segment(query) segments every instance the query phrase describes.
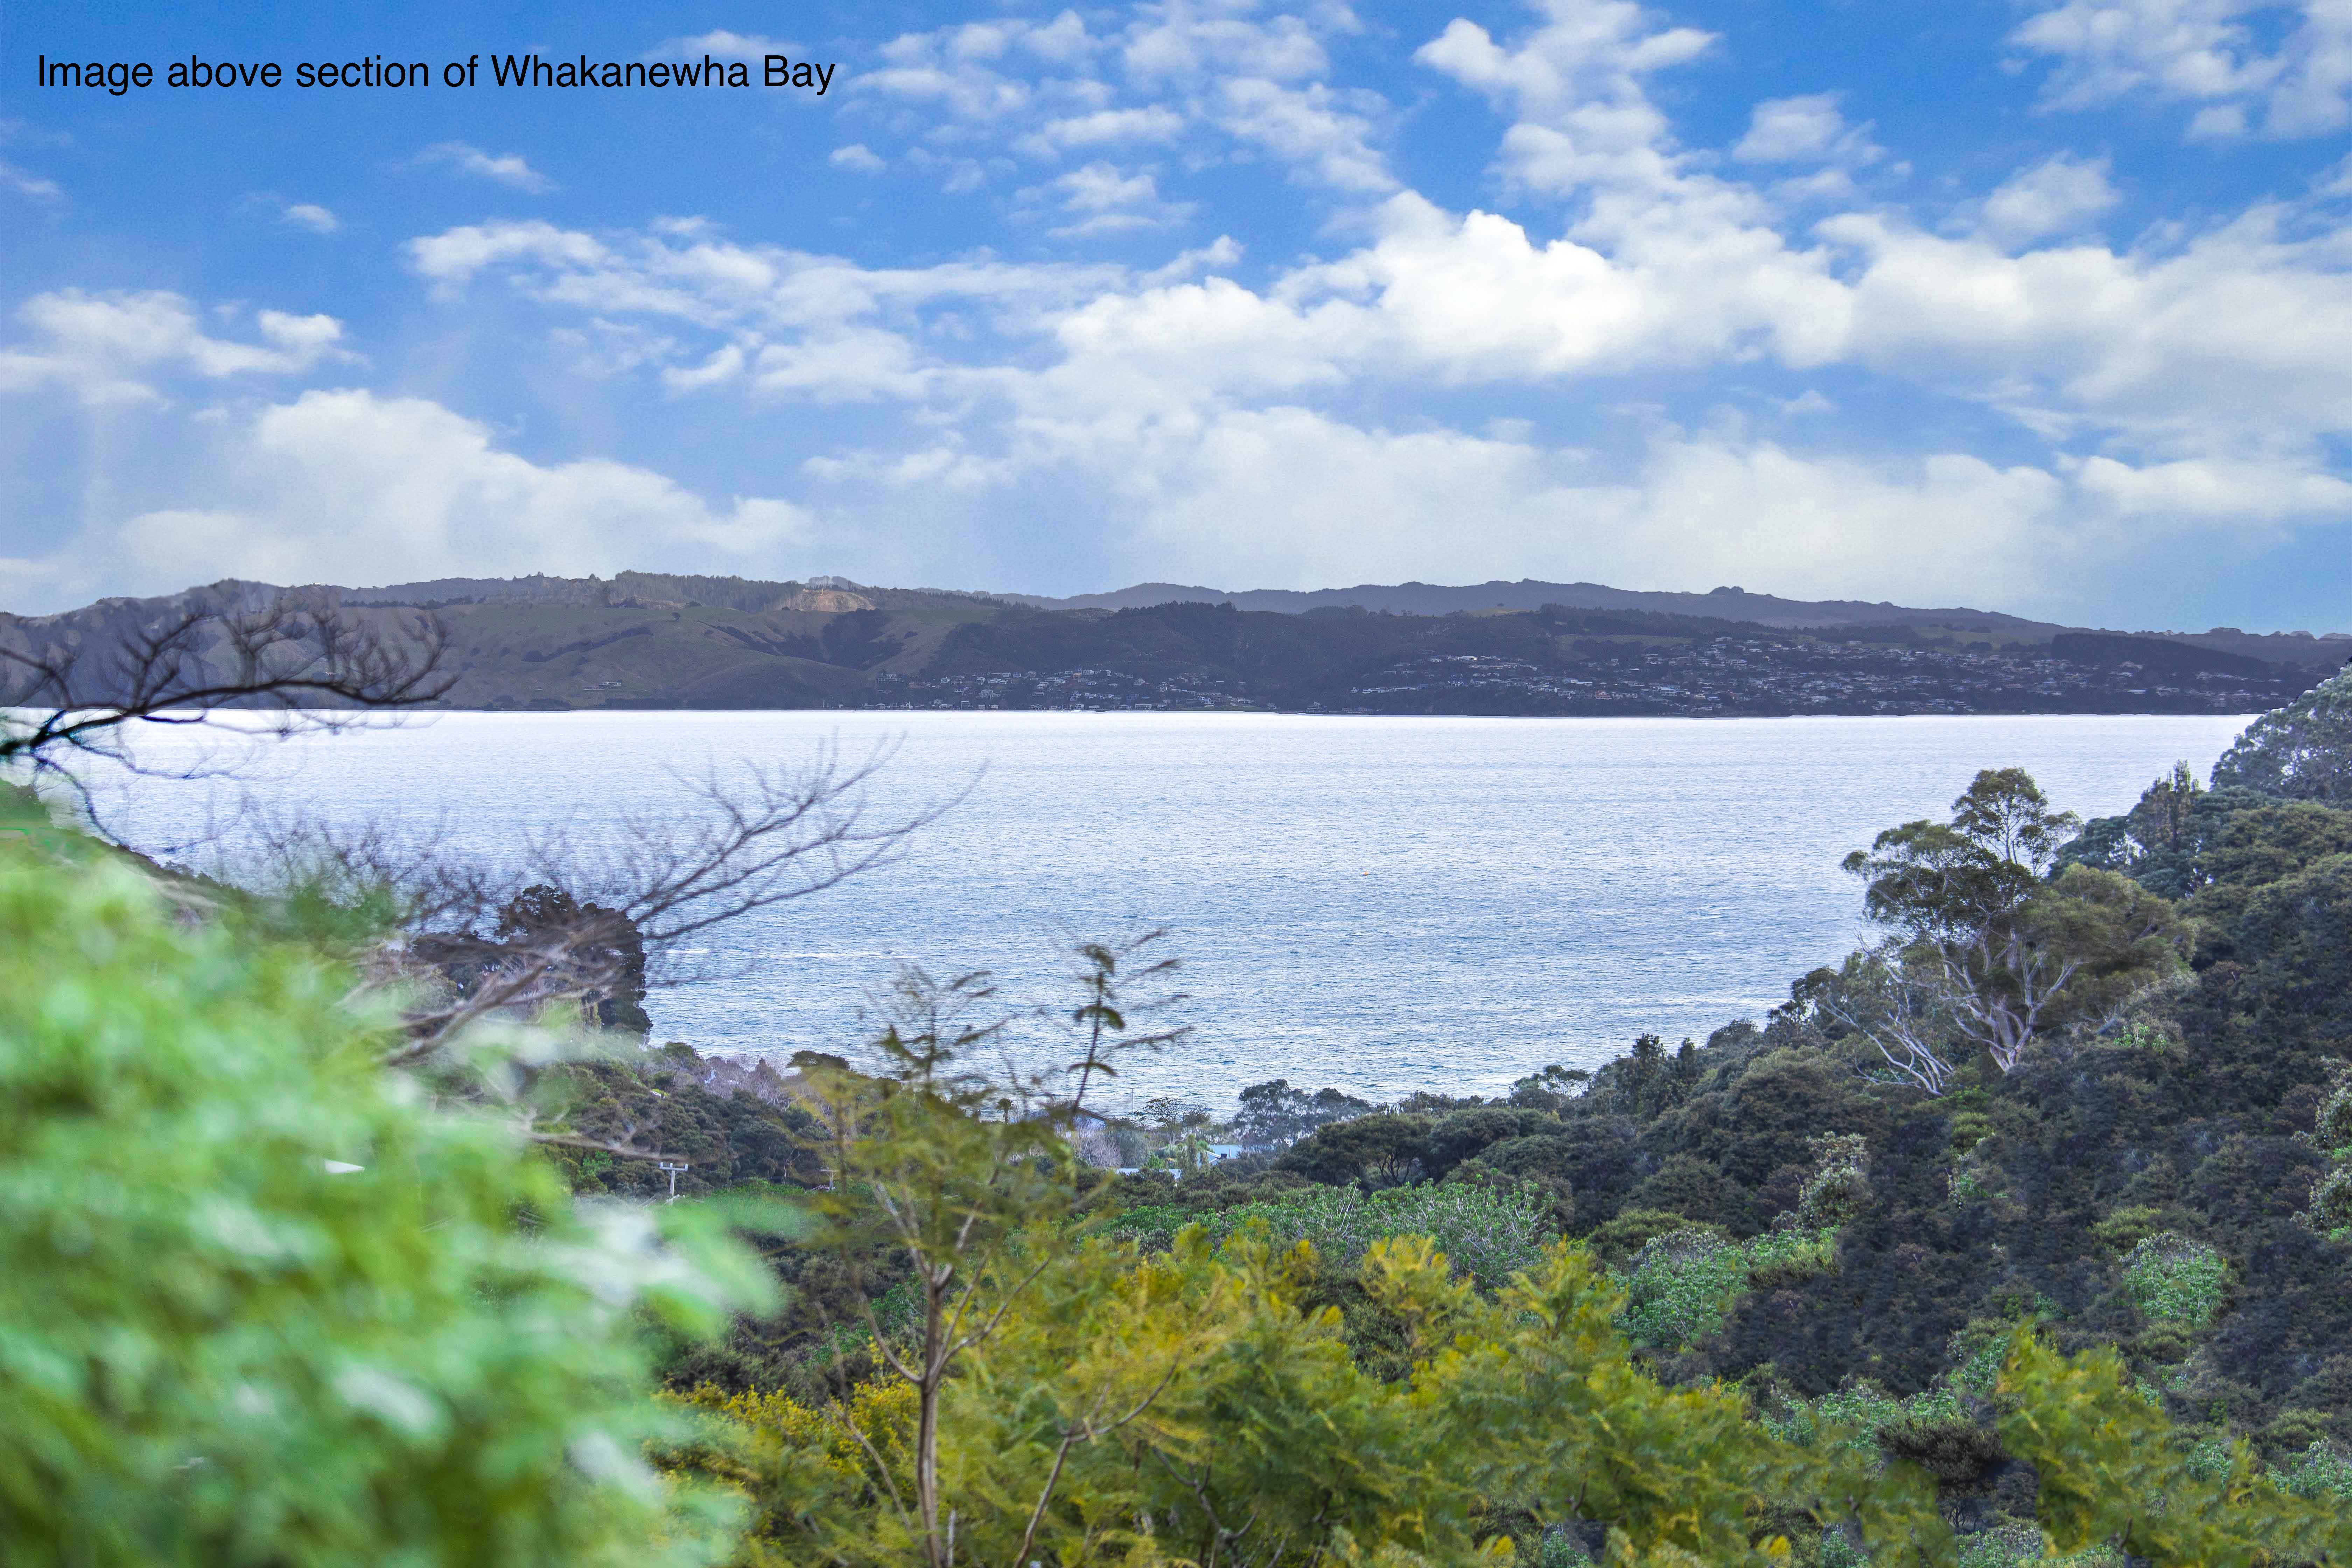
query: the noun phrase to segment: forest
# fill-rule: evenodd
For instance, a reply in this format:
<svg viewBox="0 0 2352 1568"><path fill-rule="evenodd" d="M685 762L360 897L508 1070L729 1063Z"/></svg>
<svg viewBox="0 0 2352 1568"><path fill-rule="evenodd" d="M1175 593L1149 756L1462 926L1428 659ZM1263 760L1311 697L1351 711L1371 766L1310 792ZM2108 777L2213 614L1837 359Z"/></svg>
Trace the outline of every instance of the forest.
<svg viewBox="0 0 2352 1568"><path fill-rule="evenodd" d="M698 929L856 873L922 825L859 816L856 769L824 759L640 848L601 883L551 860L506 881L365 841L288 837L247 881L143 861L75 816L62 750L107 743L88 718L11 729L0 890L0 1533L30 1561L94 1563L1385 1564L2352 1563L2352 675L2266 714L2202 779L2175 766L2123 816L2082 822L1995 758L1942 818L1892 825L1845 861L1877 939L1703 1041L1643 1037L1596 1071L1538 1063L1502 1097L1424 1092L1382 1107L1277 1079L1243 1088L1231 1110L1148 1099L1153 1058L1187 1047L1173 937L1154 931L1076 945L1058 1007L1012 1008L982 973L906 969L862 1040L753 1069L646 1041L644 999ZM360 660L351 689L405 689L398 668Z"/></svg>

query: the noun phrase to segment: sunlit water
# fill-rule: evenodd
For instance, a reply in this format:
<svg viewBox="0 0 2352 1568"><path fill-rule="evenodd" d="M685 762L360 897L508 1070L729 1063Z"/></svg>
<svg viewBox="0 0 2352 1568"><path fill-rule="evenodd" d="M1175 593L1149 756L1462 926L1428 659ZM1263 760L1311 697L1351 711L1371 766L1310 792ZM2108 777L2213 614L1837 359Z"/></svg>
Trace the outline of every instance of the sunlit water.
<svg viewBox="0 0 2352 1568"><path fill-rule="evenodd" d="M275 746L241 783L141 783L102 789L117 826L143 846L178 845L239 793L339 821L443 828L454 851L497 861L544 824L568 820L576 838L610 835L624 815L682 811L690 797L677 775L803 757L835 737L851 755L895 736L902 743L872 793L880 816L976 785L893 867L714 931L709 953L732 978L656 994L656 1037L726 1053L842 1047L856 1037L860 1005L901 962L993 972L1008 999L1055 1001L1072 939L1167 926L1183 960L1192 1039L1120 1082L1126 1097L1173 1091L1223 1106L1237 1087L1276 1076L1383 1099L1421 1088L1487 1092L1545 1063L1599 1064L1640 1032L1696 1036L1784 999L1790 978L1845 952L1860 936L1858 888L1837 863L1883 826L1941 811L1980 766L2025 765L2061 804L2089 815L2117 812L2176 758L2207 770L2245 721L2209 717L1831 718L1723 721L1023 713L635 713L446 716L408 727ZM191 742L177 735L141 742L152 763Z"/></svg>

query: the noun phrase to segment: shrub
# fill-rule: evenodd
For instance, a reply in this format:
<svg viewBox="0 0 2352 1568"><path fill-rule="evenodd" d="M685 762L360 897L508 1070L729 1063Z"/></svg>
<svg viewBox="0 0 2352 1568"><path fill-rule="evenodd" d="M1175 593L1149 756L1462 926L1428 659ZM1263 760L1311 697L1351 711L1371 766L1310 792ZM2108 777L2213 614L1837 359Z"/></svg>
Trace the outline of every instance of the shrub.
<svg viewBox="0 0 2352 1568"><path fill-rule="evenodd" d="M2313 1442L2282 1475L2281 1483L2291 1494L2307 1500L2333 1500L2338 1502L2352 1503L2352 1463L2325 1439Z"/></svg>
<svg viewBox="0 0 2352 1568"><path fill-rule="evenodd" d="M2123 1270L2125 1291L2146 1318L2201 1327L2212 1321L2228 1289L2228 1265L2213 1248L2169 1231L2143 1239L2124 1260Z"/></svg>
<svg viewBox="0 0 2352 1568"><path fill-rule="evenodd" d="M357 1016L343 1005L352 978L309 952L236 930L228 917L182 925L143 879L120 867L64 868L0 846L0 1556L96 1568L296 1563L310 1568L495 1561L519 1568L702 1562L722 1542L675 1506L638 1455L677 1420L654 1405L644 1316L714 1331L730 1310L764 1304L765 1270L731 1247L683 1255L662 1243L658 1229L694 1222L698 1205L576 1208L555 1172L499 1122L440 1110L379 1060L397 1037L385 1016Z"/></svg>
<svg viewBox="0 0 2352 1568"><path fill-rule="evenodd" d="M1167 1206L1129 1210L1118 1227L1121 1233L1144 1237L1171 1235L1186 1224L1200 1223L1212 1241L1221 1241L1254 1221L1263 1221L1276 1242L1309 1241L1325 1268L1351 1272L1375 1241L1399 1236L1429 1236L1455 1268L1492 1288L1539 1261L1545 1238L1543 1202L1528 1194L1457 1183L1388 1189L1367 1195L1349 1189L1312 1190L1280 1203L1251 1203L1202 1215Z"/></svg>
<svg viewBox="0 0 2352 1568"><path fill-rule="evenodd" d="M1748 1262L1742 1249L1711 1231L1693 1227L1652 1239L1638 1252L1623 1280L1628 1300L1620 1325L1633 1343L1654 1349L1675 1349L1714 1333L1748 1282Z"/></svg>
<svg viewBox="0 0 2352 1568"><path fill-rule="evenodd" d="M1635 1256L1622 1280L1629 1300L1620 1325L1633 1342L1651 1349L1675 1350L1717 1332L1735 1303L1752 1285L1777 1287L1835 1269L1835 1231L1785 1230L1764 1233L1744 1243L1730 1243L1711 1228L1689 1226L1653 1238Z"/></svg>
<svg viewBox="0 0 2352 1568"><path fill-rule="evenodd" d="M1861 1215L1872 1194L1867 1177L1868 1150L1866 1140L1858 1134L1827 1134L1815 1137L1809 1142L1816 1165L1801 1188L1797 1213L1802 1224L1816 1230L1838 1226Z"/></svg>

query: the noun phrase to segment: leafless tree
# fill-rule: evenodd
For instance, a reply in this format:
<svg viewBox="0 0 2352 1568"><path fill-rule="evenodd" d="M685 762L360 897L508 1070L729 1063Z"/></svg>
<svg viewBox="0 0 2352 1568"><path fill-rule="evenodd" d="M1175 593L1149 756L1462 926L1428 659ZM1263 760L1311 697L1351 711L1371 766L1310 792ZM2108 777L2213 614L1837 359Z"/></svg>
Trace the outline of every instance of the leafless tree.
<svg viewBox="0 0 2352 1568"><path fill-rule="evenodd" d="M467 1026L496 1015L524 1019L576 1005L593 1022L651 986L710 976L684 949L713 926L824 890L897 858L913 834L956 803L960 795L885 816L871 806L868 786L896 752L889 743L853 759L828 742L806 762L684 779L689 809L636 813L594 835L559 826L528 837L515 863L493 868L454 852L442 835L404 838L377 825L335 826L247 809L215 878L167 877L177 902L199 917L231 899L308 900L349 910L375 903L384 918L345 933L361 994L396 995L403 1035L383 1057L390 1068L428 1068L444 1060ZM205 593L152 622L96 621L70 627L0 616L0 771L68 789L105 834L83 763L96 762L134 775L194 778L232 773L252 754L236 742L346 730L436 702L453 684L448 631L436 616L355 611L313 594ZM225 753L150 767L130 742L139 724L215 728L231 743ZM526 1096L514 1102L533 1138L583 1143L562 1130L535 1126ZM629 1129L591 1146L653 1158Z"/></svg>
<svg viewBox="0 0 2352 1568"><path fill-rule="evenodd" d="M235 715L234 734L247 738L341 730L434 703L453 685L447 627L431 614L364 614L317 596L279 590L256 603L201 601L178 606L152 623L100 623L64 629L7 616L0 634L0 775L17 772L69 789L95 818L94 802L76 762L98 761L135 773L145 770L127 740L134 725L221 728ZM170 771L181 778L223 770L215 763L182 762Z"/></svg>
<svg viewBox="0 0 2352 1568"><path fill-rule="evenodd" d="M680 952L690 939L757 910L816 894L899 858L915 833L959 803L961 794L885 816L874 809L868 785L896 752L888 743L849 760L830 742L800 765L754 766L734 780L712 771L686 784L696 808L683 813L632 813L614 830L588 838L564 828L534 837L519 866L499 878L450 869L443 857L411 855L405 864L359 858L377 846L343 839L345 874L380 877L414 910L398 937L373 955L368 984L404 989L406 1038L386 1057L392 1066L428 1059L473 1022L491 1014L532 1015L562 1003L597 1004L622 988L670 985L715 977L715 965Z"/></svg>

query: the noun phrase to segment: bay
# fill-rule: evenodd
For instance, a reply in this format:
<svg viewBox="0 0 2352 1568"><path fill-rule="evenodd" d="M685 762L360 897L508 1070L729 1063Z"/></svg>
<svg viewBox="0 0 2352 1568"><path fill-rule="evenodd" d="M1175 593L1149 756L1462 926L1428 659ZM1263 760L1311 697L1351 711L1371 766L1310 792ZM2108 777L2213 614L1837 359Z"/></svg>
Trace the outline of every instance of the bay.
<svg viewBox="0 0 2352 1568"><path fill-rule="evenodd" d="M2059 804L2088 816L2119 812L2178 758L2205 772L2247 720L2208 717L1939 717L1730 720L1373 718L1241 714L781 711L443 715L407 725L268 746L229 779L97 781L111 825L136 844L170 852L246 798L337 822L440 831L451 851L497 863L551 823L591 843L635 814L684 811L692 777L803 759L830 743L855 758L878 744L896 748L872 790L878 816L963 794L895 865L713 931L705 957L730 977L654 995L655 1040L681 1039L706 1052L775 1054L855 1044L864 1005L902 961L941 973L986 968L1010 1001L1061 1002L1070 942L1164 926L1181 959L1193 1037L1119 1083L1124 1098L1174 1092L1222 1110L1238 1087L1275 1077L1385 1100L1416 1089L1490 1093L1547 1063L1597 1067L1643 1032L1694 1037L1784 1000L1791 980L1861 941L1859 889L1838 860L1886 826L1942 812L1980 767L2026 766ZM143 761L166 769L205 742L181 732L139 741Z"/></svg>

